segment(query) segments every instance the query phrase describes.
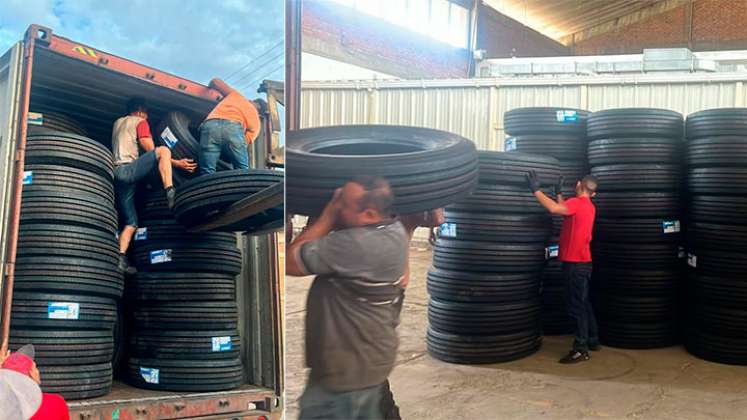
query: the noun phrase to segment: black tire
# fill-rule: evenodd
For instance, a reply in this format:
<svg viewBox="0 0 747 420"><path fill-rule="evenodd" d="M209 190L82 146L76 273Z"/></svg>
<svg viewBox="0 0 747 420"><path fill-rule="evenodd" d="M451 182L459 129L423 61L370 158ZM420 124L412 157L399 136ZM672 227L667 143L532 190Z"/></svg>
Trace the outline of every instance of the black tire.
<svg viewBox="0 0 747 420"><path fill-rule="evenodd" d="M26 344L33 344L35 351L35 360L39 366L57 366L98 364L111 362L114 351L114 339L111 331L105 330L44 330L22 329L11 329L10 336L10 349L14 351Z"/></svg>
<svg viewBox="0 0 747 420"><path fill-rule="evenodd" d="M221 243L223 247L235 247L237 243L237 237L235 233L223 232L210 232L192 233L188 232L184 226L179 224L174 218L159 220L150 220L145 223L141 223L140 229L137 237L133 238L133 244L135 249L140 246L147 246L151 244L157 244L166 243L170 246L181 244L197 245L201 243L209 244L216 243Z"/></svg>
<svg viewBox="0 0 747 420"><path fill-rule="evenodd" d="M747 338L747 310L743 307L725 307L721 305L698 303L690 307L691 313L691 324L702 330L706 330L714 334L731 337Z"/></svg>
<svg viewBox="0 0 747 420"><path fill-rule="evenodd" d="M142 221L139 223L145 226L153 222L159 223L166 220L172 221L176 221L174 214L168 207L168 204L164 190L158 188L158 190L148 192L143 199L141 208L138 212L139 219Z"/></svg>
<svg viewBox="0 0 747 420"><path fill-rule="evenodd" d="M674 295L679 287L682 275L678 269L642 269L634 267L626 267L622 268L608 267L602 265L594 269L594 280L604 292L612 295L643 296L670 296Z"/></svg>
<svg viewBox="0 0 747 420"><path fill-rule="evenodd" d="M144 357L165 360L201 360L232 359L240 357L240 349L241 341L238 331L232 330L192 331L158 330L138 330L130 337L130 352L135 357ZM225 343L220 343L218 339L226 339Z"/></svg>
<svg viewBox="0 0 747 420"><path fill-rule="evenodd" d="M687 335L686 347L689 352L699 358L714 362L736 365L747 365L747 338L743 337L739 338L722 336L714 333L706 329L690 328Z"/></svg>
<svg viewBox="0 0 747 420"><path fill-rule="evenodd" d="M286 157L287 210L289 214L318 215L332 196L334 190L350 180L363 175L381 176L387 179L391 185L395 198L394 209L397 213L406 214L443 207L466 197L477 184L477 154L473 142L455 134L424 128L375 125L363 126L339 126L299 130L288 133Z"/></svg>
<svg viewBox="0 0 747 420"><path fill-rule="evenodd" d="M547 211L541 206L537 200L529 190L527 186L517 186L480 183L472 194L468 197L447 207L448 210L493 213L534 214L547 215ZM546 194L551 194L547 189Z"/></svg>
<svg viewBox="0 0 747 420"><path fill-rule="evenodd" d="M178 221L185 226L194 226L205 222L217 215L233 204L266 188L283 182L283 172L267 170L240 170L235 170L218 172L198 177L182 185L177 191L176 203L174 213ZM274 208L248 218L221 229L231 231L244 230L279 219L283 219L283 204Z"/></svg>
<svg viewBox="0 0 747 420"><path fill-rule="evenodd" d="M675 191L680 188L681 180L681 171L679 165L635 164L618 164L592 167L591 172L598 180L598 191L602 192L619 191L634 191L638 192L651 191L659 192L670 191Z"/></svg>
<svg viewBox="0 0 747 420"><path fill-rule="evenodd" d="M426 339L428 352L432 357L446 362L462 364L482 364L506 362L523 358L537 352L541 346L542 338L538 330L533 330L501 335L483 336L469 336L445 333L429 328Z"/></svg>
<svg viewBox="0 0 747 420"><path fill-rule="evenodd" d="M679 242L683 235L684 230L677 215L667 218L629 219L618 219L596 218L594 224L594 231L593 235L594 239L604 242L635 243L640 242L650 243L671 242Z"/></svg>
<svg viewBox="0 0 747 420"><path fill-rule="evenodd" d="M689 191L696 195L700 194L719 195L732 195L743 196L747 188L747 167L735 168L725 167L723 168L694 168L689 171L687 182Z"/></svg>
<svg viewBox="0 0 747 420"><path fill-rule="evenodd" d="M518 243L502 244L449 240L441 238L437 240L434 249L433 266L440 269L456 271L492 273L517 273L532 272L537 273L542 269L545 259L545 243L538 243L516 244Z"/></svg>
<svg viewBox="0 0 747 420"><path fill-rule="evenodd" d="M89 138L73 134L57 132L37 135L31 135L27 137L25 161L26 164L41 164L67 166L86 170L100 175L109 180L113 180L113 158L111 152L102 144Z"/></svg>
<svg viewBox="0 0 747 420"><path fill-rule="evenodd" d="M24 193L32 191L47 191L68 192L74 194L84 194L96 197L104 202L109 204L113 210L115 203L115 199L113 183L109 180L101 176L82 169L55 165L31 164L32 165L25 165L24 171L30 172L30 183L24 185L23 189Z"/></svg>
<svg viewBox="0 0 747 420"><path fill-rule="evenodd" d="M153 305L146 305L142 304L135 308L134 313L135 324L138 329L159 330L237 330L238 318L238 310L235 302L218 301L216 302L158 302Z"/></svg>
<svg viewBox="0 0 747 420"><path fill-rule="evenodd" d="M600 332L600 339L602 343L610 347L632 349L648 349L669 347L678 343L678 328L677 323L673 321L657 322L643 322L639 323L631 322L618 322L608 321L603 318L599 322Z"/></svg>
<svg viewBox="0 0 747 420"><path fill-rule="evenodd" d="M711 137L689 140L686 155L686 164L690 167L710 167L733 166L745 166L747 159L747 133L743 133L738 137L733 136L715 137Z"/></svg>
<svg viewBox="0 0 747 420"><path fill-rule="evenodd" d="M730 196L692 195L690 198L688 214L693 221L701 222L742 225L747 225L747 197L743 196Z"/></svg>
<svg viewBox="0 0 747 420"><path fill-rule="evenodd" d="M646 243L642 242L634 244L594 241L592 244L592 252L594 260L598 260L612 267L624 268L631 267L650 269L670 269L678 264L679 246L675 243Z"/></svg>
<svg viewBox="0 0 747 420"><path fill-rule="evenodd" d="M742 225L718 224L699 222L692 222L688 228L688 238L700 247L715 249L722 249L728 251L747 248L747 226Z"/></svg>
<svg viewBox="0 0 747 420"><path fill-rule="evenodd" d="M681 139L661 138L613 138L611 139L600 139L590 142L588 148L588 160L591 167L597 166L621 164L641 164L645 163L662 164L678 164L681 160L681 153L682 143Z"/></svg>
<svg viewBox="0 0 747 420"><path fill-rule="evenodd" d="M546 242L549 238L551 231L551 218L547 215L518 215L463 212L446 209L445 214L445 222L453 225L453 235L448 238L466 241L509 242Z"/></svg>
<svg viewBox="0 0 747 420"><path fill-rule="evenodd" d="M158 127L158 137L160 145L169 147L172 153L172 157L176 159L188 158L198 162L200 145L199 138L195 138L189 128L191 122L189 117L183 113L178 111L169 111ZM163 138L163 133L166 127L168 127L177 140L176 144L171 148ZM219 160L216 166L217 170L228 170L232 167L226 162ZM186 181L194 176L180 170L180 174Z"/></svg>
<svg viewBox="0 0 747 420"><path fill-rule="evenodd" d="M681 198L678 192L629 192L612 191L608 192L599 192L593 199L596 209L596 218L613 218L617 219L626 218L668 218L674 215L682 214L682 203Z"/></svg>
<svg viewBox="0 0 747 420"><path fill-rule="evenodd" d="M684 133L684 123L682 115L674 111L650 108L619 108L599 111L590 114L587 121L587 135L590 140L624 137L652 137L681 139Z"/></svg>
<svg viewBox="0 0 747 420"><path fill-rule="evenodd" d="M587 145L584 132L579 134L531 134L519 135L507 138L504 142L504 150L507 152L514 152L543 155L554 157L560 161L584 161L586 157L586 149Z"/></svg>
<svg viewBox="0 0 747 420"><path fill-rule="evenodd" d="M12 326L16 329L40 328L81 330L88 329L109 330L113 328L117 313L116 301L110 298L58 293L54 294L50 293L28 292L14 292L12 310ZM77 303L79 307L78 319L66 319L50 318L49 312L51 308L49 307L51 302Z"/></svg>
<svg viewBox="0 0 747 420"><path fill-rule="evenodd" d="M209 273L148 272L138 272L131 281L128 287L128 296L132 299L147 301L203 301L224 300L233 301L236 296L236 280L235 276L223 274Z"/></svg>
<svg viewBox="0 0 747 420"><path fill-rule="evenodd" d="M157 390L195 392L223 391L239 387L243 384L244 379L242 362L239 358L228 360L169 360L145 358L130 358L128 362L128 380L132 385L140 388ZM141 369L159 369L159 383L149 383L144 380Z"/></svg>
<svg viewBox="0 0 747 420"><path fill-rule="evenodd" d="M635 296L619 293L612 293L605 291L602 295L598 310L602 318L609 322L628 323L642 323L649 322L654 323L658 322L673 321L676 316L677 300L675 294L652 296Z"/></svg>
<svg viewBox="0 0 747 420"><path fill-rule="evenodd" d="M494 335L534 329L539 329L540 317L540 300L536 298L524 301L514 301L509 303L479 302L457 302L441 301L431 297L428 307L428 319L431 328L443 332L464 335Z"/></svg>
<svg viewBox="0 0 747 420"><path fill-rule="evenodd" d="M481 273L472 273L443 270L436 268L431 268L427 275L427 291L432 298L447 301L470 302L503 302L530 299L537 296L539 291L539 276L535 273L505 274Z"/></svg>
<svg viewBox="0 0 747 420"><path fill-rule="evenodd" d="M118 269L116 264L104 263L90 259L52 256L19 256L16 263L15 280L14 286L16 290L79 294L107 297L116 299L122 296L124 285L123 275Z"/></svg>
<svg viewBox="0 0 747 420"><path fill-rule="evenodd" d="M506 185L528 188L526 176L530 171L535 171L541 184L545 186L553 186L557 184L560 174L559 163L557 159L550 157L513 152L497 152L481 151L478 153L479 159L479 175L480 183Z"/></svg>
<svg viewBox="0 0 747 420"><path fill-rule="evenodd" d="M705 304L720 305L731 307L743 307L745 302L747 302L747 283L742 276L727 276L716 274L692 273L689 273L688 284L689 294L697 299L697 301Z"/></svg>
<svg viewBox="0 0 747 420"><path fill-rule="evenodd" d="M569 108L541 107L527 107L523 108L516 108L504 113L504 128L506 132L511 135L536 134L551 134L564 133L581 135L585 135L587 119L590 113L585 110ZM567 114L560 117L558 112Z"/></svg>
<svg viewBox="0 0 747 420"><path fill-rule="evenodd" d="M42 379L42 391L50 393L59 393L67 400L75 400L92 398L106 395L111 391L112 381L112 367L111 363L103 363L99 364L60 366L39 366L40 375Z"/></svg>
<svg viewBox="0 0 747 420"><path fill-rule="evenodd" d="M721 275L738 278L743 277L745 272L747 272L747 259L745 259L742 251L738 249L734 249L728 250L724 249L697 248L688 252L696 257L695 268L698 273L712 275Z"/></svg>
<svg viewBox="0 0 747 420"><path fill-rule="evenodd" d="M18 250L18 257L39 256L53 256L86 259L102 263L102 267L111 268L116 268L118 261L119 249L115 235L95 229L82 227L48 224L22 224L19 229Z"/></svg>
<svg viewBox="0 0 747 420"><path fill-rule="evenodd" d="M140 270L146 271L189 272L201 272L222 273L230 275L237 275L241 272L242 264L241 253L235 245L231 246L221 241L200 241L199 243L155 242L150 242L138 245L133 252L135 265Z"/></svg>
<svg viewBox="0 0 747 420"><path fill-rule="evenodd" d="M21 223L38 223L68 225L92 228L115 234L117 230L117 214L108 202L103 202L97 197L85 194L77 194L66 192L40 191L29 191L23 193L21 208Z"/></svg>
<svg viewBox="0 0 747 420"><path fill-rule="evenodd" d="M77 121L63 114L52 112L42 112L42 121L41 125L33 124L29 123L27 127L29 135L43 134L53 132L59 132L73 134L80 136L87 137L87 132ZM30 111L34 113L38 111Z"/></svg>
<svg viewBox="0 0 747 420"><path fill-rule="evenodd" d="M686 131L688 139L695 139L707 137L722 136L744 136L747 131L747 108L719 108L705 110L693 113L687 116L686 127Z"/></svg>

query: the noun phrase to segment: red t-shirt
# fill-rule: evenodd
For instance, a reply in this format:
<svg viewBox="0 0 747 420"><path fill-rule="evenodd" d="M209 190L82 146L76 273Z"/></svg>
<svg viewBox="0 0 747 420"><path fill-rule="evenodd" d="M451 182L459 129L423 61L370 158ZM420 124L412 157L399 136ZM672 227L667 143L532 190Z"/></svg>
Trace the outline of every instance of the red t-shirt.
<svg viewBox="0 0 747 420"><path fill-rule="evenodd" d="M70 420L68 407L65 401L61 396L57 394L43 393L41 405L34 415L29 420Z"/></svg>
<svg viewBox="0 0 747 420"><path fill-rule="evenodd" d="M136 131L137 139L148 138L152 138L151 132L149 126L148 121L144 119L136 126Z"/></svg>
<svg viewBox="0 0 747 420"><path fill-rule="evenodd" d="M576 197L565 200L565 205L568 210L568 215L564 217L560 234L559 249L559 260L565 262L592 262L590 247L590 243L592 238L592 232L595 216L595 208L589 197Z"/></svg>

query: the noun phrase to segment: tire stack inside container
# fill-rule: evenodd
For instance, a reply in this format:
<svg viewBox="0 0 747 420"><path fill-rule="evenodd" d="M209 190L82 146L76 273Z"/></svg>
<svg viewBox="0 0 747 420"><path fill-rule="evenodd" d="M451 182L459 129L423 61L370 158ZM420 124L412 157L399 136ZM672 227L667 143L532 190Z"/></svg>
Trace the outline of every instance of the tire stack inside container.
<svg viewBox="0 0 747 420"><path fill-rule="evenodd" d="M543 185L549 185L556 181L559 173L557 161L552 158L520 153L479 152L479 184L472 196L446 208L444 224L434 248L433 266L428 274L429 307L428 351L434 358L455 363L491 363L513 360L532 354L540 348L541 338L539 287L540 274L545 262L545 246L551 231L551 219L527 189L525 175L530 170L536 170Z"/></svg>
<svg viewBox="0 0 747 420"><path fill-rule="evenodd" d="M124 285L122 276L117 267L118 249L115 236L117 224L114 200L112 155L103 145L87 137L50 129L70 127L71 131L84 132L76 123L62 116L48 117L43 129L32 127L27 139L21 209L11 322L10 347L14 350L28 342L35 346L37 362L44 392L59 393L69 400L90 398L107 394L112 386L112 362L114 355L114 327L117 320L117 300L121 297Z"/></svg>
<svg viewBox="0 0 747 420"><path fill-rule="evenodd" d="M733 364L747 364L747 282L745 278L747 263L743 250L747 247L747 108L731 108L706 110L692 114L687 118L687 153L689 205L688 245L689 285L690 297L688 331L686 344L688 351L697 356L710 361Z"/></svg>
<svg viewBox="0 0 747 420"><path fill-rule="evenodd" d="M599 293L595 310L599 314L600 338L606 345L625 348L653 348L674 345L678 338L677 315L677 304L681 273L680 258L682 209L680 204L681 168L681 155L684 123L681 114L667 110L640 108L608 110L592 113L588 119L587 130L589 141L588 155L592 173L599 180L598 193L595 199L596 217L592 248L594 267L594 285Z"/></svg>
<svg viewBox="0 0 747 420"><path fill-rule="evenodd" d="M565 108L541 107L512 109L504 114L504 128L508 136L504 144L504 150L541 155L556 158L559 162L560 173L564 178L562 192L566 198L575 197L575 182L587 174L587 157L586 122L590 112L584 110ZM542 274L542 322L544 335L568 334L573 332L573 324L566 307L566 290L562 275L561 264L557 257L560 228L562 223L562 217L556 215L553 219L553 231L547 249L547 264Z"/></svg>
<svg viewBox="0 0 747 420"><path fill-rule="evenodd" d="M243 368L239 353L238 312L236 300L236 276L241 272L242 260L234 233L190 233L177 223L173 215L168 209L163 191L156 191L147 197L141 216L141 222L133 242L133 261L138 270L127 290L128 302L133 320L129 342L126 376L134 386L150 389L176 391L217 391L235 388L243 384Z"/></svg>

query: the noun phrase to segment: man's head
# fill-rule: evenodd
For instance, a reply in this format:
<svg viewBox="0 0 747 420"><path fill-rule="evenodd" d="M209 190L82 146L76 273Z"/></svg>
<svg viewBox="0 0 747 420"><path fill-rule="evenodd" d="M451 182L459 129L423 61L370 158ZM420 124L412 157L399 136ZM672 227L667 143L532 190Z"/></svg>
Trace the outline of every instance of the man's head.
<svg viewBox="0 0 747 420"><path fill-rule="evenodd" d="M133 97L128 101L127 106L127 113L130 115L136 115L147 119L148 115L147 105L145 99L141 97Z"/></svg>
<svg viewBox="0 0 747 420"><path fill-rule="evenodd" d="M379 177L366 177L358 178L345 184L342 188L340 198L341 202L337 221L344 227L351 227L364 226L377 223L391 216L392 207L394 200L394 196L388 181Z"/></svg>
<svg viewBox="0 0 747 420"><path fill-rule="evenodd" d="M584 196L593 197L595 196L598 183L597 179L592 175L587 175L577 182L575 189L577 196Z"/></svg>

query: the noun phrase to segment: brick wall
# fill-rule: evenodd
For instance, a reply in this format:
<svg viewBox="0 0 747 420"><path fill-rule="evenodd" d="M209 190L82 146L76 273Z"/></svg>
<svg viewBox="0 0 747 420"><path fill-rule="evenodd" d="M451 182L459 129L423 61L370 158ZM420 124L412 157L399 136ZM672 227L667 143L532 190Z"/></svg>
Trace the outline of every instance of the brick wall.
<svg viewBox="0 0 747 420"><path fill-rule="evenodd" d="M695 0L691 7L687 4L630 25L620 27L614 30L579 42L571 47L576 55L639 53L645 48L689 47L695 51L739 49L747 49L747 0Z"/></svg>
<svg viewBox="0 0 747 420"><path fill-rule="evenodd" d="M568 48L563 45L504 15L485 5L481 5L478 14L478 25L477 48L486 50L488 58L524 57L533 56L555 56L570 55Z"/></svg>

